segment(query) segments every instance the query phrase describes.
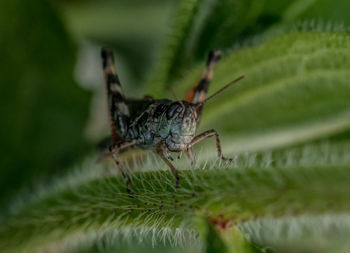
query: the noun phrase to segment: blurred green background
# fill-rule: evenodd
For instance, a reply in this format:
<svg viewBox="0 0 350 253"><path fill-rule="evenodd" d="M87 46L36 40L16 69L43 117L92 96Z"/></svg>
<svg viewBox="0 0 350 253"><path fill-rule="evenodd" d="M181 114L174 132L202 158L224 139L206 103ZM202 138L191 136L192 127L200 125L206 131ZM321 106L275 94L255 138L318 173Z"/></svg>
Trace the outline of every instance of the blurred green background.
<svg viewBox="0 0 350 253"><path fill-rule="evenodd" d="M126 94L141 96L146 92L164 96L164 87L185 74L188 68L204 60L207 53L211 48L229 49L236 43L261 33L271 27L306 19L326 20L347 25L350 21L347 11L350 6L348 1L309 0L305 1L249 0L202 1L120 0L83 1L35 0L30 1L16 0L5 0L0 2L1 102L1 127L0 206L6 202L12 194L38 179L47 180L61 173L89 152L93 152L94 144L108 133L107 117L99 54L100 48L105 45L115 49L117 60L117 67L123 83Z"/></svg>
<svg viewBox="0 0 350 253"><path fill-rule="evenodd" d="M219 48L229 53L242 45L252 45L258 43L257 36L264 35L302 21L338 24L347 27L350 23L350 2L345 0L284 0L190 0L185 1L165 0L102 0L98 1L66 0L1 0L0 5L0 66L1 86L0 91L1 111L0 138L1 142L0 177L0 208L5 213L7 203L17 194L40 181L49 181L64 173L88 155L95 152L96 143L109 133L100 58L100 47L107 46L113 48L116 55L116 66L126 93L138 98L149 92L157 96L170 96L165 87L181 79L194 67L203 62L210 48ZM338 138L348 139L347 131Z"/></svg>
<svg viewBox="0 0 350 253"><path fill-rule="evenodd" d="M0 207L12 193L20 190L24 185L40 178L47 180L60 173L92 149L95 143L108 133L99 55L100 47L107 46L114 48L116 53L118 71L122 79L126 93L140 96L145 92L150 92L156 95L164 95L164 87L177 78L183 76L187 69L195 64L204 60L207 53L211 48L227 49L236 43L257 34L273 26L305 19L319 19L348 24L350 20L347 10L350 5L348 1L309 0L305 1L249 0L202 1L148 0L113 0L90 1L3 0L0 4L1 100L1 126Z"/></svg>
<svg viewBox="0 0 350 253"><path fill-rule="evenodd" d="M148 72L167 31L175 1L55 1L37 0L29 1L13 0L0 2L0 29L1 117L0 208L15 193L39 179L46 181L62 173L89 152L93 152L95 143L108 133L104 91L99 53L102 46L109 46L116 49L118 69L126 84L125 89L138 95Z"/></svg>

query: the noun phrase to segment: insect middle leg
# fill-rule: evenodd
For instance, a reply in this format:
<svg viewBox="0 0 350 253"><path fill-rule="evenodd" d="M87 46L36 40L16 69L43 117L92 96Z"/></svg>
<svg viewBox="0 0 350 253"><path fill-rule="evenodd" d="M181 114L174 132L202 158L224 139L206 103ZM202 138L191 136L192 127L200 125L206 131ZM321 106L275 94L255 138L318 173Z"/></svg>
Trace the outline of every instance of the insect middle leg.
<svg viewBox="0 0 350 253"><path fill-rule="evenodd" d="M112 155L114 161L119 170L122 175L124 180L126 183L126 189L129 194L131 193L131 180L128 174L120 162L117 156L117 154L118 154L124 150L137 144L133 141L130 142L125 142L117 144L114 144L109 147L109 149Z"/></svg>
<svg viewBox="0 0 350 253"><path fill-rule="evenodd" d="M189 145L189 148L196 144L197 143L213 136L215 136L216 140L216 145L218 153L219 158L220 158L225 161L232 161L232 159L231 158L227 158L223 156L220 141L219 134L213 129L206 131L194 137Z"/></svg>

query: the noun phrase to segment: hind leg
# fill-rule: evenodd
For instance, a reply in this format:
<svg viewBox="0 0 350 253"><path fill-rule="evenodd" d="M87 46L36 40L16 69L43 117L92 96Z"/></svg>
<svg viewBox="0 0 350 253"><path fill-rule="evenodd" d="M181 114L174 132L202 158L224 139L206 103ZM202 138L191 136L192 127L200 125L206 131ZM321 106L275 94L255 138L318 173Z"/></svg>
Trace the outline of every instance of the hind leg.
<svg viewBox="0 0 350 253"><path fill-rule="evenodd" d="M126 100L122 91L122 87L114 66L114 57L112 51L108 49L102 49L101 53L103 70L107 93L108 103L108 107L112 137L112 144L109 149L115 162L121 173L126 183L127 188L127 192L130 193L131 191L130 187L131 181L129 176L119 161L117 155L119 153L123 150L136 144L134 141L124 142L123 139L127 138L130 121L129 109L126 103Z"/></svg>
<svg viewBox="0 0 350 253"><path fill-rule="evenodd" d="M205 69L200 80L197 85L196 85L191 89L187 92L185 99L187 101L195 104L203 102L205 100L208 90L210 82L212 79L214 71L214 68L217 62L220 60L221 56L221 51L217 50L214 50L209 53ZM199 117L200 117L202 109L203 106L200 106L197 111Z"/></svg>
<svg viewBox="0 0 350 253"><path fill-rule="evenodd" d="M122 87L114 66L114 57L112 51L108 49L102 49L101 55L102 57L103 72L106 86L108 102L108 109L109 113L112 136L115 142L119 141L127 136L127 132L129 128L130 120L129 109L126 103L126 100L122 91Z"/></svg>

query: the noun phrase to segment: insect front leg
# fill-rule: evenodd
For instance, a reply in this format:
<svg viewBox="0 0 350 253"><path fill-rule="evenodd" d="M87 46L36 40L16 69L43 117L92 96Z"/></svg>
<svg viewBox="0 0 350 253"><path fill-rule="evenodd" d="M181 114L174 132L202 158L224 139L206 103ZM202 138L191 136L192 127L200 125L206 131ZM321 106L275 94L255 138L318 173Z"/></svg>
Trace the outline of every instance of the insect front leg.
<svg viewBox="0 0 350 253"><path fill-rule="evenodd" d="M206 139L210 137L215 136L216 140L216 145L218 153L219 158L220 158L225 161L230 161L231 163L232 159L231 158L227 158L223 156L221 147L219 135L216 131L212 129L204 132L194 137L191 142L189 146L190 147L191 147L197 143Z"/></svg>
<svg viewBox="0 0 350 253"><path fill-rule="evenodd" d="M180 187L179 186L179 177L178 173L176 169L168 159L166 156L166 148L163 141L162 141L158 143L156 147L156 152L169 167L171 170L171 171L175 178L176 182L176 188Z"/></svg>
<svg viewBox="0 0 350 253"><path fill-rule="evenodd" d="M122 175L124 180L126 183L126 189L129 194L131 193L131 180L128 174L125 170L123 166L120 162L117 156L117 154L118 154L124 150L137 144L136 143L135 141L130 141L132 142L125 142L117 144L114 144L109 147L109 149L112 155L114 161L116 165L119 169Z"/></svg>

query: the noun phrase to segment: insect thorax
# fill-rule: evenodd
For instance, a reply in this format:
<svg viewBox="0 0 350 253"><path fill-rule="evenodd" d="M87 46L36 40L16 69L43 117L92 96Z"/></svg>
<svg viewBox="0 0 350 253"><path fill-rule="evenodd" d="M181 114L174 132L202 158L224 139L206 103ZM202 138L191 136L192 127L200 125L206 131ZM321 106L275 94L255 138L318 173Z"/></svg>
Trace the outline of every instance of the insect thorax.
<svg viewBox="0 0 350 253"><path fill-rule="evenodd" d="M156 145L161 141L163 141L169 149L176 150L183 150L192 140L195 134L197 123L197 113L194 105L185 101L177 102L179 101L173 101L166 99L155 100L149 104L145 110L137 115L132 121L128 133L128 138L133 139L137 139L140 147L148 148Z"/></svg>

